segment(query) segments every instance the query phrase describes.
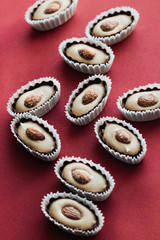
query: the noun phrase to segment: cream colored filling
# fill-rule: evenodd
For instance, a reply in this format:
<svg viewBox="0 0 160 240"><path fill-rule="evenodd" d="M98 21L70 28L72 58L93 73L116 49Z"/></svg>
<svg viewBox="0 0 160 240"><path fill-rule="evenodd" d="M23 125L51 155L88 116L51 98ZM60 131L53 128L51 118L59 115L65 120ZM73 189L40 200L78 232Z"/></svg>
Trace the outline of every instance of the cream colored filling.
<svg viewBox="0 0 160 240"><path fill-rule="evenodd" d="M125 105L125 108L129 110L138 111L152 110L153 109L160 108L160 90L155 90L153 91L146 91L140 92L133 94L127 98ZM146 95L150 94L154 95L157 99L158 101L155 105L147 107L143 107L139 105L138 104L138 98L143 95L147 94Z"/></svg>
<svg viewBox="0 0 160 240"><path fill-rule="evenodd" d="M103 133L103 139L106 143L108 145L119 152L122 153L129 155L135 155L139 152L141 148L140 143L136 136L131 132L125 128L117 124L111 123L106 123L106 126ZM128 144L123 143L118 141L115 137L117 129L118 130L119 130L122 129L126 131L130 136L131 138L131 142Z"/></svg>
<svg viewBox="0 0 160 240"><path fill-rule="evenodd" d="M92 33L94 36L101 37L110 36L115 34L121 31L131 24L132 22L132 17L127 15L121 14L118 15L106 18L97 23L94 27ZM102 30L100 26L102 26L100 25L106 22L111 20L115 20L119 23L118 24L113 30L109 31L106 31L108 32Z"/></svg>
<svg viewBox="0 0 160 240"><path fill-rule="evenodd" d="M59 199L55 201L50 205L49 210L49 215L55 219L58 222L68 227L76 229L85 230L92 229L96 223L96 218L92 211L80 203L75 200L69 199L65 198L67 199ZM68 205L76 208L81 212L82 216L83 217L79 220L74 220L69 218L65 216L62 212L63 207L68 206Z"/></svg>
<svg viewBox="0 0 160 240"><path fill-rule="evenodd" d="M102 83L97 83L99 84L94 84L90 85L86 88L77 96L73 102L72 109L71 109L73 114L78 117L82 115L86 114L97 106L98 104L102 99L104 95L105 91L104 87ZM94 101L90 103L85 105L82 103L82 99L84 95L88 90L95 90L97 92L98 96Z"/></svg>
<svg viewBox="0 0 160 240"><path fill-rule="evenodd" d="M70 163L65 166L62 172L62 177L69 183L73 185L78 188L88 192L94 192L94 193L98 192L102 192L106 190L107 186L107 182L104 176L98 172L94 170L90 167L89 166L82 163ZM74 169L81 169L87 172L88 172L91 177L90 181L86 184L82 184L78 183L74 178L73 179L72 172Z"/></svg>
<svg viewBox="0 0 160 240"><path fill-rule="evenodd" d="M89 46L86 44L76 43L78 44L73 44L69 47L66 50L66 55L72 59L81 63L92 64L90 65L96 64L100 64L105 63L109 60L109 56L108 54L103 52L103 51L98 49L94 47ZM93 49L96 53L96 55L92 58L94 59L89 60L85 59L82 57L80 55L78 51L84 48Z"/></svg>
<svg viewBox="0 0 160 240"><path fill-rule="evenodd" d="M58 14L64 10L71 4L71 0L58 0L52 1L54 0L50 0L43 2L36 10L33 15L33 20L40 20L52 17ZM56 3L60 4L60 6L59 10L53 13L49 14L46 14L44 13L45 9L52 3Z"/></svg>
<svg viewBox="0 0 160 240"><path fill-rule="evenodd" d="M52 151L55 147L55 142L53 138L48 132L38 124L31 121L27 121L29 122L21 123L17 130L18 131L18 135L21 140L29 147L34 150L43 153L48 153L52 152ZM36 140L31 140L26 134L26 129L29 127L34 127L38 130L42 132L45 137L45 139L44 140L40 140L34 141Z"/></svg>
<svg viewBox="0 0 160 240"><path fill-rule="evenodd" d="M15 108L16 112L24 112L29 111L38 107L43 104L48 100L52 97L51 96L55 93L54 87L52 86L46 85L48 86L42 86L26 92L19 97L16 103ZM42 97L40 101L33 107L29 108L24 105L24 103L27 97L31 96L32 95L36 93L41 93L42 95Z"/></svg>

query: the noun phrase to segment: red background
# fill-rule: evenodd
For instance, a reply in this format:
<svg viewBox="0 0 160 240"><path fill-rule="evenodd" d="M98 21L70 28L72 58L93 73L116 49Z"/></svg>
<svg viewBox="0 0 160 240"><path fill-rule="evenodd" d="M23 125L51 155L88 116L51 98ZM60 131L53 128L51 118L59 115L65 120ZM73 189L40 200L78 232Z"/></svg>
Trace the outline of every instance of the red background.
<svg viewBox="0 0 160 240"><path fill-rule="evenodd" d="M34 0L16 0L14 1L2 1L0 11L1 20L0 33L0 74L1 78L0 117L1 150L0 175L1 179L0 184L1 207L0 227L1 239L10 240L21 239L25 240L34 239L38 240L56 239L63 240L71 236L55 227L52 223L47 220L41 211L40 204L43 196L50 192L63 191L69 192L56 177L53 170L55 162L49 163L38 160L28 153L24 149L16 140L10 130L10 124L12 117L7 113L6 108L8 100L16 90L30 81L40 77L53 76L61 82L61 97L59 103L43 119L54 125L60 135L62 147L59 157L72 156L86 158L102 165L112 174L116 182L115 188L108 200L97 204L104 214L105 222L103 229L95 236L88 238L98 240L133 240L137 239L150 240L160 240L160 192L159 135L160 131L159 120L141 123L132 123L134 127L138 128L147 141L148 151L142 163L136 166L127 165L113 158L98 142L93 131L95 121L99 118L105 116L114 116L124 120L116 105L117 98L130 89L150 83L159 82L160 37L159 30L160 15L157 13L160 6L159 0L138 1L122 0L79 0L76 12L72 19L58 28L45 33L38 32L25 22L24 14L28 7L33 4ZM65 64L58 52L59 43L67 38L76 37L83 37L86 25L91 20L98 14L113 7L122 6L128 5L137 9L140 14L140 19L136 28L132 35L122 42L112 47L115 54L115 60L108 74L112 81L112 89L106 107L96 120L86 126L80 127L76 126L65 117L64 108L69 96L79 83L89 76L76 71ZM73 236L72 239L81 239L81 237Z"/></svg>

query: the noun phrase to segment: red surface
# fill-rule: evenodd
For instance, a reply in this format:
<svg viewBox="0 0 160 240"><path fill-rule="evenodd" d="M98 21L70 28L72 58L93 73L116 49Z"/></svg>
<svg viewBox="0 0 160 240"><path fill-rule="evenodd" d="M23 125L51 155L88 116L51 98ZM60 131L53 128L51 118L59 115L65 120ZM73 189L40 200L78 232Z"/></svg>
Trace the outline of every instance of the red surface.
<svg viewBox="0 0 160 240"><path fill-rule="evenodd" d="M59 157L68 156L79 156L83 158L92 159L95 163L99 163L111 172L116 182L115 188L109 199L97 204L104 214L105 222L103 229L95 236L88 239L103 240L133 240L137 239L150 240L160 240L160 190L159 137L160 129L159 120L143 123L133 123L134 127L138 128L147 141L148 151L142 163L136 166L127 165L113 158L98 142L93 131L95 120L85 127L77 127L67 120L64 113L64 107L72 90L76 88L79 82L89 76L75 71L65 64L58 52L58 46L62 40L72 37L83 37L87 23L98 14L113 7L128 5L137 9L140 14L140 20L133 34L122 42L112 47L115 54L115 60L108 75L112 80L112 90L106 106L98 118L104 116L114 116L124 120L116 105L117 98L129 89L150 83L159 82L160 37L159 32L160 15L157 13L160 6L159 0L138 1L124 0L107 1L87 0L79 0L76 12L72 19L57 29L44 33L39 33L24 21L24 14L28 7L33 4L33 0L17 0L13 1L2 1L0 11L1 18L0 37L0 65L1 87L0 107L1 111L0 121L1 145L0 188L1 204L0 231L1 239L10 240L21 239L25 240L34 239L38 240L57 239L61 240L72 237L57 228L45 218L40 208L40 204L42 197L51 191L68 191L56 177L53 170L55 162L47 163L36 159L28 153L24 149L15 139L10 130L10 124L12 117L6 112L6 105L10 96L19 88L31 80L45 76L53 76L61 82L61 97L59 102L53 110L42 118L54 125L60 135L62 147ZM73 236L72 239L80 239L80 237Z"/></svg>

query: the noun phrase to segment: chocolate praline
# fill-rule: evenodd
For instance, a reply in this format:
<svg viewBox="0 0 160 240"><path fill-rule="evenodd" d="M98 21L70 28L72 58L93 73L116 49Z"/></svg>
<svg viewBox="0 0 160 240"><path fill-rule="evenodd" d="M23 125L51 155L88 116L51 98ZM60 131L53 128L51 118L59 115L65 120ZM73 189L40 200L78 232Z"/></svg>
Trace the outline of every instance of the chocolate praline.
<svg viewBox="0 0 160 240"><path fill-rule="evenodd" d="M13 110L15 113L19 113L28 112L37 108L43 105L44 104L55 95L58 90L56 85L54 85L52 81L48 82L44 82L35 84L37 85L32 86L32 85L27 89L26 89L17 97L12 105Z"/></svg>
<svg viewBox="0 0 160 240"><path fill-rule="evenodd" d="M124 108L125 108L132 111L142 111L153 110L157 108L160 108L160 90L156 89L150 90L152 89L144 91L140 91L132 94L128 96L123 100L124 104Z"/></svg>
<svg viewBox="0 0 160 240"><path fill-rule="evenodd" d="M133 31L137 23L139 18L139 14L134 8L126 7L116 7L118 8L113 8L105 12L103 12L96 16L95 19L91 20L88 24L85 31L87 37L93 39L100 41L108 45L112 45L117 43L123 40L129 36Z"/></svg>
<svg viewBox="0 0 160 240"><path fill-rule="evenodd" d="M98 225L98 220L96 216L93 211L92 211L86 206L76 200L67 198L58 198L60 199L56 199L52 200L51 198L49 205L47 206L48 212L48 213L54 220L67 227L72 229L85 231L92 230Z"/></svg>
<svg viewBox="0 0 160 240"><path fill-rule="evenodd" d="M57 147L57 144L55 139L52 135L48 130L47 128L35 121L23 118L16 124L16 129L17 135L23 143L27 145L31 149L40 153L44 153L46 154L54 152Z"/></svg>
<svg viewBox="0 0 160 240"><path fill-rule="evenodd" d="M106 50L101 48L100 46L96 46L95 44L87 43L82 42L84 41L76 42L77 41L70 43L67 44L65 50L64 48L64 53L68 59L78 63L84 63L88 65L92 65L103 64L107 63L110 59L110 57Z"/></svg>
<svg viewBox="0 0 160 240"><path fill-rule="evenodd" d="M96 136L101 145L113 156L119 160L124 162L128 164L136 164L140 163L143 159L146 153L147 149L146 141L145 140L142 136L139 131L130 124L122 120L112 117L103 117L98 120L95 124L95 130Z"/></svg>
<svg viewBox="0 0 160 240"><path fill-rule="evenodd" d="M98 78L97 77L94 81L90 81L81 88L79 90L75 97L72 100L72 102L70 106L70 113L72 117L79 117L83 116L87 114L95 108L102 100L106 95L107 93L107 89L106 82Z"/></svg>
<svg viewBox="0 0 160 240"><path fill-rule="evenodd" d="M104 175L94 167L82 162L77 162L73 160L72 162L67 162L67 159L63 166L60 170L60 174L63 179L70 184L84 191L88 192L97 193L101 193L109 189L110 185L108 181Z"/></svg>
<svg viewBox="0 0 160 240"><path fill-rule="evenodd" d="M73 0L47 0L45 1L44 1L37 6L32 13L32 17L31 15L32 20L42 20L47 19L53 17L57 15L63 11L71 5L72 1Z"/></svg>
<svg viewBox="0 0 160 240"><path fill-rule="evenodd" d="M105 16L96 23L94 25L90 31L91 35L95 36L96 37L110 37L119 33L126 28L131 25L134 19L134 18L129 11L119 11L121 12L116 12L112 14L109 14L106 18Z"/></svg>
<svg viewBox="0 0 160 240"><path fill-rule="evenodd" d="M106 121L100 128L99 131L100 136L103 142L116 151L117 151L120 153L127 155L135 156L139 154L141 150L142 149L141 144L138 138L135 134L125 127L120 124L113 122Z"/></svg>

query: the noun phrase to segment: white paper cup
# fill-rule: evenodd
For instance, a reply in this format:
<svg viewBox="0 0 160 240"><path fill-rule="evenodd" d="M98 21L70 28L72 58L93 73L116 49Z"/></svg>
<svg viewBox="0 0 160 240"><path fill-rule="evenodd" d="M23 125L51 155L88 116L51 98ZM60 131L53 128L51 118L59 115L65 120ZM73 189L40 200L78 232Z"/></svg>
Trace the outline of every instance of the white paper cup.
<svg viewBox="0 0 160 240"><path fill-rule="evenodd" d="M97 164L93 163L90 159L90 161L85 158L76 157L72 156L73 157L67 157L67 156L60 159L59 159L54 168L55 173L58 178L64 184L74 193L77 193L79 196L84 197L85 197L90 200L95 201L102 201L108 198L113 190L115 185L115 182L113 178L109 172L104 169L106 168L101 167L100 164ZM74 162L78 163L82 163L90 167L91 168L93 168L102 175L104 176L108 184L109 185L105 191L101 192L94 193L92 192L82 190L67 182L61 175L61 169L63 169L64 165L71 163L75 163Z"/></svg>
<svg viewBox="0 0 160 240"><path fill-rule="evenodd" d="M160 118L160 108L157 108L153 110L135 111L129 110L125 108L124 104L124 100L129 96L135 93L146 91L159 90L160 90L160 84L154 83L155 84L150 84L143 86L137 87L139 88L135 88L132 90L130 90L122 95L122 96L118 98L117 102L117 106L118 108L121 112L125 118L131 121L139 122L148 121L154 120Z"/></svg>
<svg viewBox="0 0 160 240"><path fill-rule="evenodd" d="M104 217L100 210L97 207L97 206L90 201L85 198L82 198L77 195L75 195L71 193L64 193L66 192L61 193L57 192L58 193L52 193L52 192L43 197L41 204L41 207L42 211L46 217L58 227L63 230L67 232L75 235L84 236L91 236L96 234L100 231L104 224ZM92 211L93 211L98 220L98 225L94 228L93 229L84 231L84 230L70 228L58 222L50 216L47 210L47 206L49 205L51 200L55 200L59 198L67 198L78 201L80 203L87 207Z"/></svg>
<svg viewBox="0 0 160 240"><path fill-rule="evenodd" d="M99 41L87 38L73 38L65 40L59 45L59 52L62 57L67 64L74 69L81 72L89 74L101 74L105 73L109 71L112 65L114 59L114 55L112 49L101 42L99 42ZM94 64L94 65L82 63L77 62L73 60L70 60L65 54L65 49L68 43L75 43L87 43L91 46L99 47L107 53L109 54L109 58L108 62L101 64Z"/></svg>
<svg viewBox="0 0 160 240"><path fill-rule="evenodd" d="M56 130L54 127L48 124L47 121L42 120L42 119L32 115L28 114L20 114L14 118L11 123L11 130L14 136L21 145L30 153L35 157L40 159L44 161L48 161L49 162L55 160L58 156L60 152L61 148L61 142L58 134ZM56 144L56 148L50 153L41 153L32 149L23 142L19 137L17 133L17 129L16 125L23 119L24 119L38 123L41 126L48 130L48 131L52 136L54 139Z"/></svg>
<svg viewBox="0 0 160 240"><path fill-rule="evenodd" d="M110 78L103 75L94 75L90 77L79 83L78 87L75 89L69 97L68 103L66 104L65 109L66 116L70 121L79 126L85 125L87 124L96 118L104 108L105 106L111 90L111 86L112 82L111 82ZM73 101L78 94L79 93L80 89L82 89L88 84L94 82L95 79L100 79L101 81L106 83L106 93L99 104L92 110L88 113L82 116L78 117L73 117L70 111L71 105Z"/></svg>
<svg viewBox="0 0 160 240"><path fill-rule="evenodd" d="M57 103L59 101L60 95L60 90L61 90L59 81L52 77L44 77L42 78L36 79L30 82L23 86L15 92L9 100L7 106L7 110L10 115L14 117L17 115L22 114L16 112L13 106L19 97L25 92L29 91L30 89L34 89L37 87L43 86L43 83L52 83L56 90L52 97L47 101L38 107L33 109L34 110L29 110L26 112L24 113L28 113L40 117L44 115L50 111Z"/></svg>
<svg viewBox="0 0 160 240"><path fill-rule="evenodd" d="M123 40L129 36L133 31L138 21L139 17L139 13L133 8L125 6L126 7L119 7L113 8L96 16L96 18L89 22L86 28L85 33L88 38L94 39L102 42L108 45L112 45L117 43ZM133 17L133 21L129 26L118 33L117 33L114 35L103 37L98 37L94 36L91 34L91 30L97 22L101 21L103 19L108 17L108 15L112 15L115 13L119 13L123 11L124 12L130 12L132 17Z"/></svg>
<svg viewBox="0 0 160 240"><path fill-rule="evenodd" d="M96 136L100 144L112 155L119 160L124 162L128 164L136 164L140 163L143 159L146 153L147 149L146 141L145 140L136 128L135 128L130 124L126 122L113 117L102 117L104 118L100 118L95 124L95 128L94 128ZM132 132L133 134L137 136L138 140L139 140L141 145L141 149L139 153L137 155L133 156L124 154L117 151L112 148L102 141L99 130L100 128L106 121L111 123L115 123L120 125L120 126L124 127L128 130Z"/></svg>
<svg viewBox="0 0 160 240"><path fill-rule="evenodd" d="M33 20L32 18L32 14L37 7L43 2L45 1L43 0L37 0L32 6L28 8L27 12L25 14L25 18L26 22L36 29L36 30L41 31L47 31L55 28L63 24L69 20L73 15L75 11L77 6L78 0L72 0L72 2L70 6L68 7L63 11L56 15L52 17L41 20Z"/></svg>

